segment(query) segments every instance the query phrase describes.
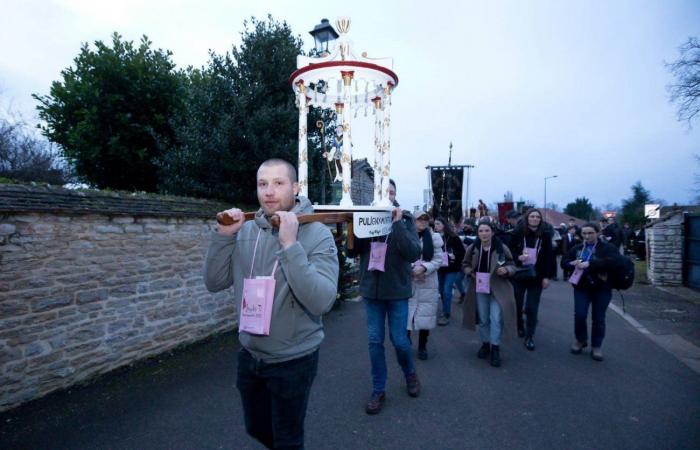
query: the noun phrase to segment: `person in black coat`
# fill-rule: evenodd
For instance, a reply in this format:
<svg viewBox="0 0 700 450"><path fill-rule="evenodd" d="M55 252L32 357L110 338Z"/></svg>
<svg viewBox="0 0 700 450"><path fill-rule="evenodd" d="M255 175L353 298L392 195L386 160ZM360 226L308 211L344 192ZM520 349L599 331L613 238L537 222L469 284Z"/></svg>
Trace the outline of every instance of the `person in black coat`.
<svg viewBox="0 0 700 450"><path fill-rule="evenodd" d="M529 350L535 350L534 335L538 319L538 311L542 290L548 287L555 268L554 257L552 246L552 235L543 222L541 212L536 209L530 209L524 216L523 220L516 229L510 242L510 248L520 273L513 278L513 284L516 303L516 316L519 336L525 337L524 346ZM534 276L526 278L522 276L528 265L534 265ZM526 321L524 324L522 314L524 308L526 316Z"/></svg>
<svg viewBox="0 0 700 450"><path fill-rule="evenodd" d="M562 259L568 253L570 249L581 243L581 240L578 235L576 226L569 226L560 243L561 249ZM562 266L564 276L564 280L568 280L568 279L573 271L574 270L572 266Z"/></svg>
<svg viewBox="0 0 700 450"><path fill-rule="evenodd" d="M607 219L607 224L602 232L603 237L606 241L619 250L620 246L622 243L622 233L614 218L609 216Z"/></svg>
<svg viewBox="0 0 700 450"><path fill-rule="evenodd" d="M589 304L592 308L591 343L591 357L597 361L603 361L603 356L601 348L605 333L605 322L606 312L612 296L612 289L608 282L608 273L614 269L616 259L620 257L619 249L599 238L599 227L593 223L588 223L581 228L584 242L575 246L569 250L562 260L561 264L562 268L571 267L578 268L580 279L575 271L570 281L574 288L574 307L575 311L574 328L576 339L571 348L571 353L578 354L588 345L587 320Z"/></svg>
<svg viewBox="0 0 700 450"><path fill-rule="evenodd" d="M435 231L439 233L443 240L443 254L447 256L447 266L440 267L438 271L439 290L442 301L442 315L438 320L438 325L443 326L448 325L451 315L451 306L453 294L453 287L459 282L463 275L462 268L462 264L465 253L465 247L459 237L452 229L449 223L442 217L435 218Z"/></svg>

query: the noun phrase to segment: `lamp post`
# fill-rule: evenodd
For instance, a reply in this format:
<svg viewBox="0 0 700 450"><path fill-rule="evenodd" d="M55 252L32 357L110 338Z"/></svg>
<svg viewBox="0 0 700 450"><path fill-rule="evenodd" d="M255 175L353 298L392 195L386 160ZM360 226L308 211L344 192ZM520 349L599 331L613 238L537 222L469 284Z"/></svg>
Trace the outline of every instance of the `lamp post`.
<svg viewBox="0 0 700 450"><path fill-rule="evenodd" d="M313 30L308 33L314 37L316 50L320 56L324 56L330 53L329 45L340 36L330 24L328 19L324 18L321 23L316 25Z"/></svg>
<svg viewBox="0 0 700 450"><path fill-rule="evenodd" d="M547 181L548 179L557 178L558 176L559 175L554 175L552 176L548 176L544 178L544 215L543 220L546 224L546 218L547 206L546 202L547 196Z"/></svg>

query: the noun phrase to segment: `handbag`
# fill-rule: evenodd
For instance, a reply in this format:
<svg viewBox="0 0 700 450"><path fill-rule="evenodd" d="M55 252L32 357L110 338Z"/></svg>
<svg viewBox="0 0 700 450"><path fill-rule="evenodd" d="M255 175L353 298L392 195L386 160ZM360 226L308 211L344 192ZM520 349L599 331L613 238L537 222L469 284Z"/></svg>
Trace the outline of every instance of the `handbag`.
<svg viewBox="0 0 700 450"><path fill-rule="evenodd" d="M520 282L529 281L535 279L536 275L535 266L531 265L526 265L528 266L517 267L514 276L513 274L513 279Z"/></svg>

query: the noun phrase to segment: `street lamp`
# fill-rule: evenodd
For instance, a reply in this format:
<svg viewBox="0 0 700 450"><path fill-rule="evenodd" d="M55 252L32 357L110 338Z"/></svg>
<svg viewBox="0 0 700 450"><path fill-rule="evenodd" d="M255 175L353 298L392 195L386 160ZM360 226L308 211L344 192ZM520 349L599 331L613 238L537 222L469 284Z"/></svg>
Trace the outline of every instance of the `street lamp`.
<svg viewBox="0 0 700 450"><path fill-rule="evenodd" d="M324 56L330 53L329 44L339 37L339 35L330 24L328 19L324 18L321 23L316 25L313 30L308 33L314 37L316 50L320 56Z"/></svg>
<svg viewBox="0 0 700 450"><path fill-rule="evenodd" d="M552 175L554 176L550 176L544 177L544 214L543 221L546 222L546 216L547 206L546 202L547 196L547 180L549 179L556 178L559 176L557 175Z"/></svg>

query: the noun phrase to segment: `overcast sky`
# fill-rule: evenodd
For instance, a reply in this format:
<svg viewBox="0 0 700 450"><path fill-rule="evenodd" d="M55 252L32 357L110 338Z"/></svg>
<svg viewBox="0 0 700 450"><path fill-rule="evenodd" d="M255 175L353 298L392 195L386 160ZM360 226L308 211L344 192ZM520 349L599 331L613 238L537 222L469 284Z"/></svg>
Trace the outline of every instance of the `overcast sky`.
<svg viewBox="0 0 700 450"><path fill-rule="evenodd" d="M243 20L252 16L286 20L309 49L314 43L308 31L323 18L351 17L350 38L359 53L366 51L370 57L391 56L400 81L392 101L392 176L398 182L398 199L405 207L420 204L427 184L426 166L447 164L449 141L454 142L453 164L473 164L470 200L502 201L505 191L542 205L544 176L559 175L548 183L547 199L561 207L579 196L587 196L594 205L617 204L630 195L630 186L639 179L654 197L670 202L689 203L694 197L694 175L700 168L693 155L700 153L700 122L691 130L675 120L675 106L668 102L665 86L673 80L663 65L678 58L678 48L690 36L700 36L700 0L618 1L414 1L392 2L367 1L306 3L295 1L198 1L0 0L0 105L20 112L30 121L37 122L32 93L46 94L63 69L71 65L83 42L108 41L114 31L135 42L146 33L156 47L171 50L178 67L205 65L209 49L222 54L239 43ZM353 133L355 157L370 157L373 123L360 124Z"/></svg>

